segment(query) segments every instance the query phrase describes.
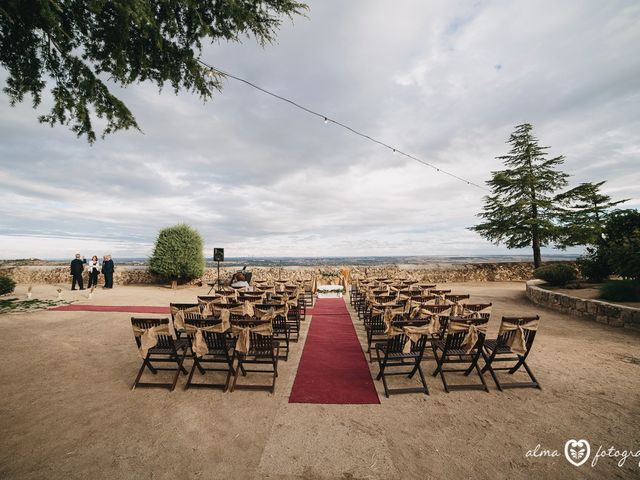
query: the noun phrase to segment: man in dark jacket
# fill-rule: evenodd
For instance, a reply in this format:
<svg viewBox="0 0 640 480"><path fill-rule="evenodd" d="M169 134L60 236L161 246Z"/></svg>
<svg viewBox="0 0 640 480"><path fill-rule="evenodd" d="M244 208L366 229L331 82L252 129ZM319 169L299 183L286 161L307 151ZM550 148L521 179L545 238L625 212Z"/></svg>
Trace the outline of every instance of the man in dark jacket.
<svg viewBox="0 0 640 480"><path fill-rule="evenodd" d="M84 289L83 283L83 279L82 275L84 270L84 264L86 263L86 259L82 258L80 254L76 254L75 259L71 261L70 268L70 273L73 277L72 282L72 290L76 290L76 282L78 285L80 290Z"/></svg>
<svg viewBox="0 0 640 480"><path fill-rule="evenodd" d="M104 258L102 268L102 272L105 278L105 283L104 288L113 288L113 275L115 267L111 255L105 255Z"/></svg>

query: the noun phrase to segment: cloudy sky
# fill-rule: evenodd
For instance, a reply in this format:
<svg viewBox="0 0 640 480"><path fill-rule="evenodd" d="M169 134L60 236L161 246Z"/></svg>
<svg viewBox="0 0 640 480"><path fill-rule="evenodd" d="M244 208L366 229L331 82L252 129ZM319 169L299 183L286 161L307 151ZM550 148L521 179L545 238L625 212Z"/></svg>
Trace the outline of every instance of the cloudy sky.
<svg viewBox="0 0 640 480"><path fill-rule="evenodd" d="M65 258L79 250L87 255L111 252L116 257L149 255L159 228L185 221L200 231L208 248L225 247L227 256L426 255L506 254L470 230L486 193L371 143L230 79L222 92L206 105L188 93L177 95L143 83L120 92L145 132L120 132L90 146L65 128L40 125L29 102L11 109L5 95L0 93L0 258ZM282 23L277 43L261 49L252 38L241 44L215 44L206 48L203 59L480 185L501 165L494 157L509 151L505 143L515 124L531 122L542 145L551 145L550 155L566 155L565 169L572 183L607 180L605 191L615 199L630 198L629 207L640 208L640 2L634 1L423 2L353 1L311 1L308 17ZM7 76L0 66L1 84Z"/></svg>

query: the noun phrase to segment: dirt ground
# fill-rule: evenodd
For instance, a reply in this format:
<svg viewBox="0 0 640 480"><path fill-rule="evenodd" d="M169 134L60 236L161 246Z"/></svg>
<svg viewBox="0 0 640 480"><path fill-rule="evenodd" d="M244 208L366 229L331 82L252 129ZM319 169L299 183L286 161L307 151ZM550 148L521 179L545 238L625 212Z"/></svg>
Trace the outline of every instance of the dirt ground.
<svg viewBox="0 0 640 480"><path fill-rule="evenodd" d="M640 478L640 457L627 459L622 467L616 466L620 458L601 458L594 467L590 463L598 448L640 451L640 334L552 312L527 302L523 283L450 284L454 292L471 294L473 300L494 302L489 334L495 334L502 314L541 314L541 325L529 362L543 389L520 389L498 392L487 373L490 393L479 391L445 393L439 378L431 377L435 362L429 358L423 362L431 395L397 395L385 399L381 382L375 381L381 405L328 405L288 404L288 399L311 318L304 321L300 343L294 344L289 362L282 362L275 393L242 391L184 390L184 376L174 392L158 389L130 389L140 363L135 347L128 313L40 312L0 315L4 347L0 352L0 479L257 479L462 478L499 479ZM112 291L98 289L89 301L87 291L62 293L67 298L89 304L120 305L167 305L172 301L193 301L208 288L172 290L159 287L116 286ZM564 459L565 441L583 439L591 442L591 459L579 468ZM56 298L55 286L34 286L33 298ZM539 444L541 449L559 452L555 457L526 457ZM356 317L353 322L363 344L364 330ZM17 296L26 296L26 286L18 286ZM370 364L374 377L378 368Z"/></svg>

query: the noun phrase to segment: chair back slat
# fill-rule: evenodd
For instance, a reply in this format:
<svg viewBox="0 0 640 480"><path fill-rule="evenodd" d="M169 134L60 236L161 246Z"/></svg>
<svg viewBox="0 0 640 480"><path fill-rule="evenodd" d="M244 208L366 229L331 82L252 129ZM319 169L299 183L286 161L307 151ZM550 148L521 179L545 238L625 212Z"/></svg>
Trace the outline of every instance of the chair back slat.
<svg viewBox="0 0 640 480"><path fill-rule="evenodd" d="M534 321L539 320L539 315L534 316L512 317L502 317L502 322L514 325L522 325ZM519 330L512 330L508 331L504 331L498 335L498 339L497 341L499 346L506 346L512 337L520 334ZM525 340L526 351L529 352L533 344L537 331L524 329L523 331Z"/></svg>
<svg viewBox="0 0 640 480"><path fill-rule="evenodd" d="M227 350L227 340L229 336L227 332L222 333L218 332L214 332L202 331L202 334L209 350ZM204 319L186 319L185 323L193 326L197 328L204 328L213 326L222 322L219 318L210 318ZM190 338L194 338L195 332L189 332L188 334Z"/></svg>
<svg viewBox="0 0 640 480"><path fill-rule="evenodd" d="M449 294L451 293L451 289L428 289L429 294L438 295L444 295Z"/></svg>
<svg viewBox="0 0 640 480"><path fill-rule="evenodd" d="M475 318L449 317L446 332L445 351L449 349L461 349L468 331L451 331L450 325L453 323L461 323L478 326L487 324L489 320L485 318ZM478 343L474 346L474 350L482 347L485 338L485 334L481 332L478 332Z"/></svg>
<svg viewBox="0 0 640 480"><path fill-rule="evenodd" d="M164 324L168 324L170 320L167 318L151 318L131 317L131 324L137 328L146 330L150 328L156 327ZM175 345L173 337L171 335L159 334L157 336L157 345L153 348L175 349ZM141 337L135 336L135 341L139 349L141 346Z"/></svg>
<svg viewBox="0 0 640 480"><path fill-rule="evenodd" d="M469 294L445 294L445 300L447 300L454 303L460 302L462 300L471 298Z"/></svg>

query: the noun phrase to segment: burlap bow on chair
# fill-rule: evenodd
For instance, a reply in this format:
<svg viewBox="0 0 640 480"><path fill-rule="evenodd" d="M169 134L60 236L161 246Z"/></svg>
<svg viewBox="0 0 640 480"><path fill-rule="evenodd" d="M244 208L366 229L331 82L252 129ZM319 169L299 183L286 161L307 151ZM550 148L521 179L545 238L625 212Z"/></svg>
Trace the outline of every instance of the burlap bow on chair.
<svg viewBox="0 0 640 480"><path fill-rule="evenodd" d="M198 357L202 357L208 353L208 347L202 332L223 333L227 331L230 327L230 313L228 309L222 309L220 312L220 316L221 322L217 324L205 327L199 327L189 324L185 324L185 329L188 334L192 334L192 350L196 355Z"/></svg>
<svg viewBox="0 0 640 480"><path fill-rule="evenodd" d="M156 346L158 342L158 335L165 335L170 336L175 339L176 335L170 321L168 324L162 324L146 329L140 328L136 325L132 325L133 331L135 336L140 338L141 344L139 350L139 354L141 358L146 359L149 350Z"/></svg>
<svg viewBox="0 0 640 480"><path fill-rule="evenodd" d="M420 305L411 309L410 318L413 319L429 319L431 320L428 326L428 333L432 335L438 332L440 328L440 322L439 315L435 314L426 307Z"/></svg>
<svg viewBox="0 0 640 480"><path fill-rule="evenodd" d="M254 308L252 304L246 299L243 304L239 306L235 307L229 309L230 313L235 315L250 316L250 317L254 316Z"/></svg>
<svg viewBox="0 0 640 480"><path fill-rule="evenodd" d="M219 304L225 304L229 302L226 298L222 296L210 301L199 300L200 308L201 306L202 316L206 318L212 316L216 314L216 312L220 310L217 306Z"/></svg>
<svg viewBox="0 0 640 480"><path fill-rule="evenodd" d="M483 315L489 314L490 316L492 310L492 306L488 306L480 310L472 310L468 309L465 305L458 302L455 302L451 310L451 316L459 316L467 318L483 318Z"/></svg>
<svg viewBox="0 0 640 480"><path fill-rule="evenodd" d="M508 337L505 344L517 355L524 356L527 350L526 345L526 341L525 330L530 331L537 331L539 324L539 320L533 320L520 325L514 323L502 321L499 332L499 336L506 332L518 330L515 334Z"/></svg>
<svg viewBox="0 0 640 480"><path fill-rule="evenodd" d="M267 309L255 308L255 314L256 318L263 320L273 320L278 316L282 316L286 319L288 315L289 309L288 305L286 304L280 306L273 306Z"/></svg>
<svg viewBox="0 0 640 480"><path fill-rule="evenodd" d="M185 315L189 313L198 314L198 316L201 316L201 311L199 305L191 307L185 309L181 309L177 307L171 307L171 313L174 319L175 326L182 331L185 327Z"/></svg>
<svg viewBox="0 0 640 480"><path fill-rule="evenodd" d="M436 298L431 299L426 302L427 304L438 305L443 305L452 304L452 302L447 301L444 294L435 294L431 293L430 295L432 295Z"/></svg>
<svg viewBox="0 0 640 480"><path fill-rule="evenodd" d="M272 324L271 320L267 323L263 323L252 327L242 327L234 325L232 327L232 335L237 337L236 345L235 348L237 352L245 354L250 350L251 333L255 333L264 336L269 336L273 334Z"/></svg>
<svg viewBox="0 0 640 480"><path fill-rule="evenodd" d="M449 332L467 332L461 345L467 354L472 351L478 340L480 333L486 334L487 327L488 323L480 324L477 325L472 323L454 322L449 322L448 329Z"/></svg>
<svg viewBox="0 0 640 480"><path fill-rule="evenodd" d="M431 330L431 325L433 322L433 318L429 325L421 326L405 326L401 329L394 326L393 323L393 319L395 316L390 308L387 308L383 318L385 326L385 334L389 337L393 337L404 333L408 337L403 347L403 353L409 353L411 350L411 346L419 341L422 336L432 333Z"/></svg>

